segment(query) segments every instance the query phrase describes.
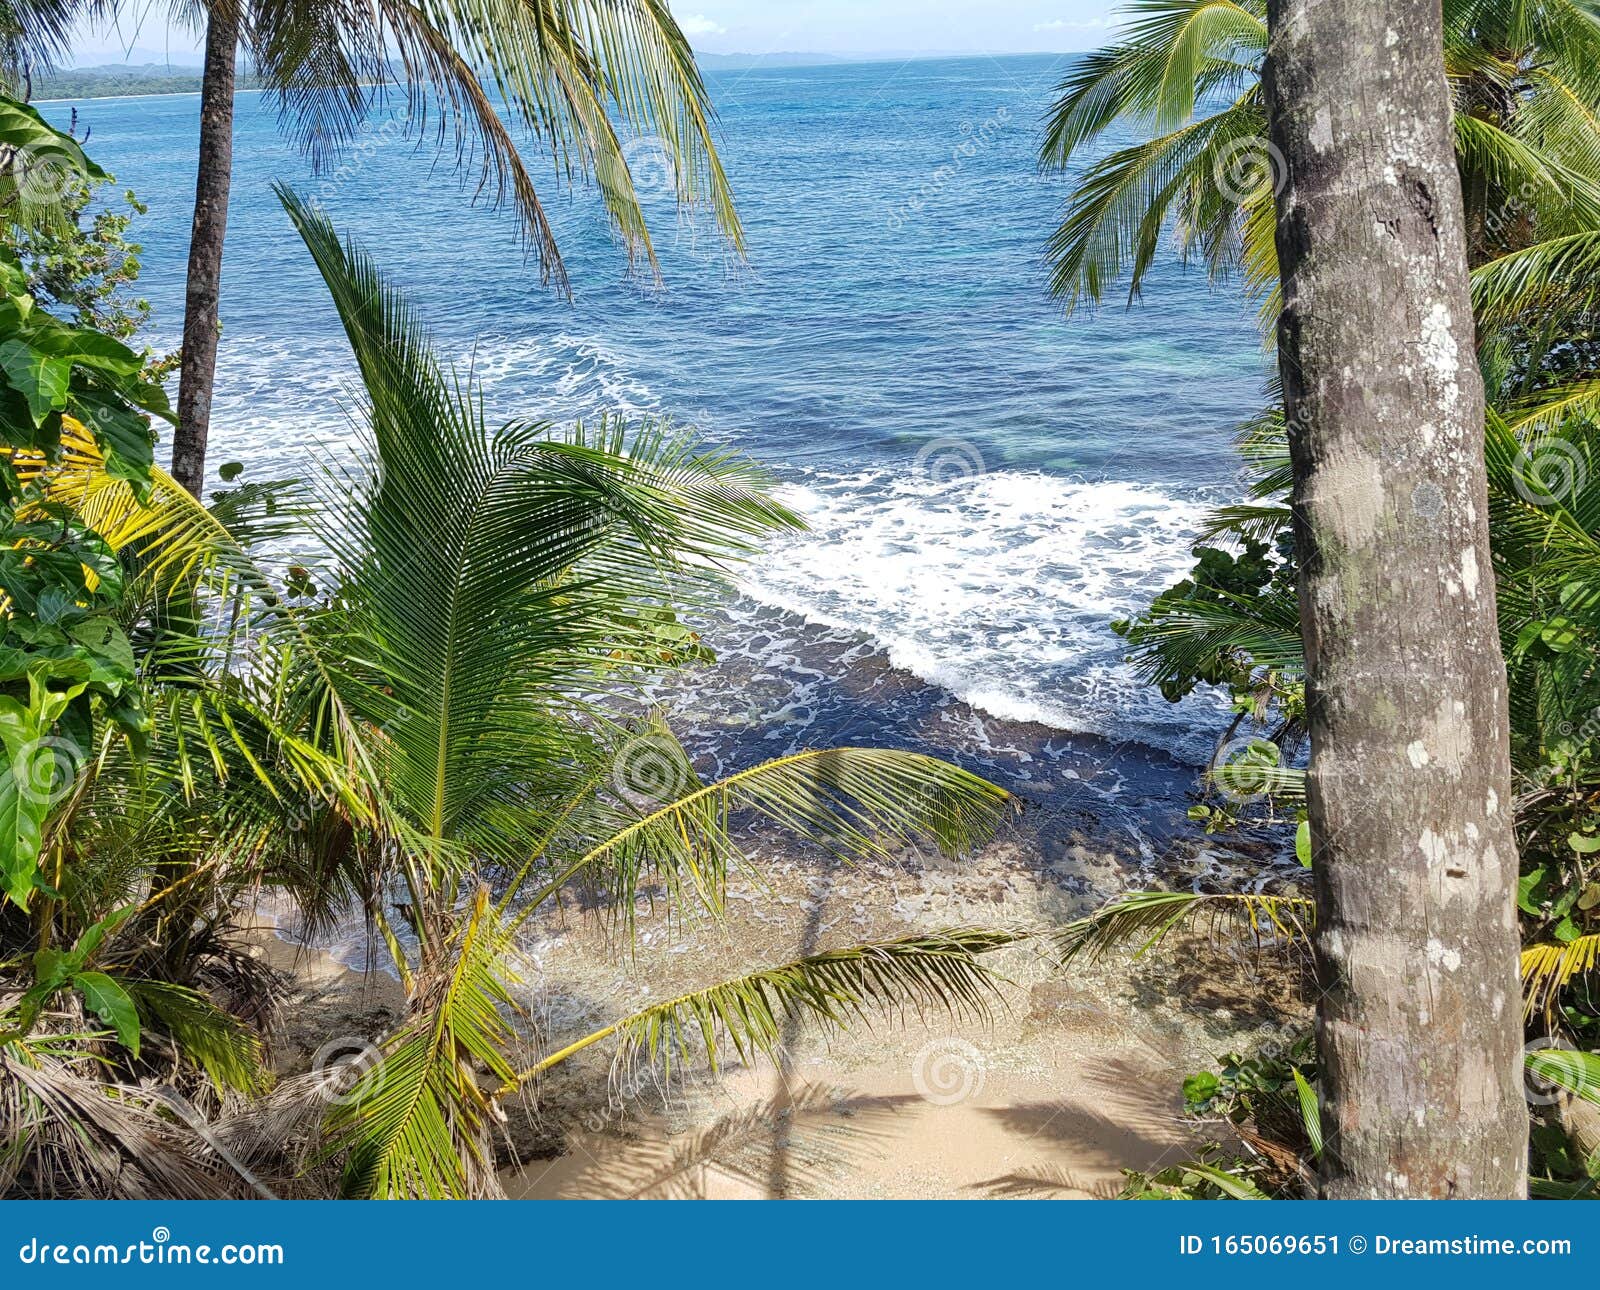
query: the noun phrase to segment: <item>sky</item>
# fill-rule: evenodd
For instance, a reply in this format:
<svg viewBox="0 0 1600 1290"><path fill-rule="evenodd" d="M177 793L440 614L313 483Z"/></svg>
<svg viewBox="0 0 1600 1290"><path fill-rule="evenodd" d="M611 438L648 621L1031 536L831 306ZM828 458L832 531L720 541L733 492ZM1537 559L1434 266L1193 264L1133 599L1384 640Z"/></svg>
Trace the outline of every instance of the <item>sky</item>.
<svg viewBox="0 0 1600 1290"><path fill-rule="evenodd" d="M672 0L673 11L695 47L704 52L754 54L789 52L864 55L1059 52L1092 48L1106 41L1116 0ZM86 28L74 43L73 65L163 62L198 65L200 42L193 33L168 23L169 5L156 0L137 0L124 6L116 29Z"/></svg>

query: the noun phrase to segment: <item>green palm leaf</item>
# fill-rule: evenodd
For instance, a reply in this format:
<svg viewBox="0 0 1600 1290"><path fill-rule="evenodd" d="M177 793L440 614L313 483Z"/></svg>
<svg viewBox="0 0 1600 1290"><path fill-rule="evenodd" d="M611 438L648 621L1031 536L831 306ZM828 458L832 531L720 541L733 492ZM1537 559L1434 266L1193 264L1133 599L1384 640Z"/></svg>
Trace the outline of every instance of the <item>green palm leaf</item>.
<svg viewBox="0 0 1600 1290"><path fill-rule="evenodd" d="M997 979L978 957L1025 939L1021 933L976 929L952 929L829 951L750 973L652 1005L564 1047L518 1075L502 1092L507 1092L591 1046L614 1036L622 1042L624 1058L637 1058L669 1068L703 1059L715 1070L733 1054L742 1062L776 1055L789 1020L796 1019L829 1028L845 1028L882 1010L980 1020L987 1017L997 996Z"/></svg>
<svg viewBox="0 0 1600 1290"><path fill-rule="evenodd" d="M318 534L342 566L344 616L326 642L328 655L344 660L335 687L352 707L385 732L383 772L392 797L424 837L473 843L510 859L533 835L498 836L507 815L496 804L516 794L528 767L564 759L578 733L563 719L580 702L570 696L607 690L610 657L654 647L653 626L637 612L642 605L691 602L716 586L719 567L746 554L757 536L798 521L764 495L765 475L734 454L701 451L692 439L652 425L633 431L617 422L567 430L514 422L490 433L475 391L438 367L419 319L362 251L340 242L328 222L284 189L280 195L328 283L357 359L381 482L317 525Z"/></svg>
<svg viewBox="0 0 1600 1290"><path fill-rule="evenodd" d="M1600 1054L1549 1048L1530 1051L1525 1054L1525 1064L1529 1072L1543 1081L1561 1088L1586 1101L1600 1105Z"/></svg>
<svg viewBox="0 0 1600 1290"><path fill-rule="evenodd" d="M490 1087L513 1080L514 1070L505 1055L513 1038L503 1011L515 1008L507 987L514 981L505 967L506 933L490 908L487 891L480 889L440 965L420 980L407 1023L381 1045L381 1057L347 1090L339 1090L339 1103L330 1116L328 1153L345 1157L342 1191L347 1196L377 1198L458 1198L497 1194L493 1156L487 1142L494 1111L480 1076L491 1081Z"/></svg>
<svg viewBox="0 0 1600 1290"><path fill-rule="evenodd" d="M1065 928L1056 938L1057 949L1064 963L1084 954L1092 961L1113 949L1138 941L1133 957L1142 957L1178 928L1205 922L1213 933L1222 926L1247 926L1254 935L1272 935L1292 944L1305 944L1315 924L1315 902L1309 897L1264 895L1257 893L1211 893L1150 891L1125 896Z"/></svg>
<svg viewBox="0 0 1600 1290"><path fill-rule="evenodd" d="M566 271L539 193L518 149L514 129L536 142L552 162L558 181L593 182L630 255L658 267L633 168L637 163L668 168L681 205L707 208L737 254L743 251L743 236L725 173L714 148L712 106L687 41L664 0L378 0L370 6L331 6L304 0L255 0L247 35L253 61L299 143L321 170L356 138L364 120L396 90L404 105L400 131L413 135L432 128L480 193L512 205L547 278L566 288Z"/></svg>
<svg viewBox="0 0 1600 1290"><path fill-rule="evenodd" d="M702 784L666 728L655 723L636 734L620 748L619 771L610 778L628 794L632 817L595 845L561 865L557 876L529 902L528 912L574 876L599 881L608 889L610 907L631 923L638 894L648 877L661 881L673 906L691 904L720 914L728 872L743 861L734 833L735 820L746 814L770 821L847 862L867 857L890 858L898 848L924 846L955 856L987 840L1013 804L1009 793L967 771L927 755L897 750L850 748L805 751L764 763L711 784ZM630 756L640 787L627 792Z"/></svg>

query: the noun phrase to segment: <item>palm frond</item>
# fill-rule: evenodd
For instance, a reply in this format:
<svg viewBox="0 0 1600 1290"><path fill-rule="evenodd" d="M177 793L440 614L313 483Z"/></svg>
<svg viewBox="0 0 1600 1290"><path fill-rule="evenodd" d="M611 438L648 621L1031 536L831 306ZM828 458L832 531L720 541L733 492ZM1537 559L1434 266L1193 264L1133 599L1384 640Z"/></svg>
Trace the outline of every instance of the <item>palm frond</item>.
<svg viewBox="0 0 1600 1290"><path fill-rule="evenodd" d="M1498 327L1530 313L1557 316L1591 311L1600 299L1600 232L1586 231L1557 236L1504 254L1476 268L1471 275L1474 312L1480 329Z"/></svg>
<svg viewBox="0 0 1600 1290"><path fill-rule="evenodd" d="M1588 934L1565 943L1541 943L1525 946L1521 958L1525 1013L1530 1018L1541 1011L1547 1013L1554 1010L1561 992L1574 978L1593 971L1600 966L1600 934Z"/></svg>
<svg viewBox="0 0 1600 1290"><path fill-rule="evenodd" d="M1133 957L1140 958L1180 927L1187 929L1204 921L1212 935L1224 927L1234 930L1244 926L1258 939L1265 936L1294 945L1306 944L1315 925L1315 902L1309 897L1252 893L1214 893L1149 891L1121 897L1093 914L1066 927L1056 938L1056 948L1064 963L1084 954L1092 961L1113 950L1138 941Z"/></svg>
<svg viewBox="0 0 1600 1290"><path fill-rule="evenodd" d="M1285 591L1264 593L1248 601L1216 592L1211 599L1167 598L1158 603L1159 613L1139 622L1136 645L1130 656L1140 677L1154 684L1196 674L1215 656L1236 654L1250 658L1254 665L1292 674L1304 673L1304 649L1299 630L1298 600L1293 593Z"/></svg>
<svg viewBox="0 0 1600 1290"><path fill-rule="evenodd" d="M345 1157L343 1194L371 1198L463 1198L498 1194L493 1155L487 1140L495 1116L483 1079L492 1087L512 1081L515 1072L506 1055L513 1037L503 1010L515 1007L507 988L514 981L505 964L506 932L491 910L486 889L478 890L454 941L443 950L448 955L421 981L407 1022L381 1045L381 1056L348 1091L342 1091L328 1124L328 1152Z"/></svg>
<svg viewBox="0 0 1600 1290"><path fill-rule="evenodd" d="M1560 1088L1585 1101L1600 1105L1600 1054L1554 1048L1529 1050L1525 1055L1525 1065L1529 1073L1543 1082Z"/></svg>
<svg viewBox="0 0 1600 1290"><path fill-rule="evenodd" d="M1264 159L1265 116L1258 97L1249 97L1200 120L1113 153L1092 165L1074 190L1063 219L1048 243L1052 290L1070 308L1100 300L1113 283L1127 276L1130 298L1136 297L1160 246L1161 235L1171 219L1180 219L1184 244L1204 245L1218 275L1236 261L1240 212L1258 188L1271 194L1270 166L1247 178L1251 192L1234 191L1229 168L1240 149Z"/></svg>
<svg viewBox="0 0 1600 1290"><path fill-rule="evenodd" d="M235 1015L224 1011L198 991L182 985L148 978L126 977L123 982L139 1009L144 1030L169 1035L177 1057L201 1067L216 1091L260 1092L269 1084L260 1037Z"/></svg>
<svg viewBox="0 0 1600 1290"><path fill-rule="evenodd" d="M703 1060L715 1071L733 1055L743 1062L777 1055L788 1021L796 1020L830 1029L843 1029L883 1012L984 1020L998 997L996 976L978 957L1027 938L1022 933L981 929L953 929L828 951L746 974L648 1007L566 1046L521 1073L500 1091L508 1092L593 1045L614 1037L620 1040L622 1061L640 1060L660 1065L665 1072Z"/></svg>
<svg viewBox="0 0 1600 1290"><path fill-rule="evenodd" d="M1058 90L1058 97L1049 117L1040 156L1046 169L1063 169L1080 150L1118 120L1130 120L1157 131L1169 130L1192 119L1205 95L1236 91L1255 77L1266 48L1267 36L1264 6L1256 0L1147 0L1124 8L1126 20L1116 44L1090 53L1078 60Z"/></svg>
<svg viewBox="0 0 1600 1290"><path fill-rule="evenodd" d="M215 1199L237 1195L235 1174L210 1160L204 1142L170 1117L162 1100L147 1090L98 1079L94 1062L70 1036L37 1036L0 1044L0 1192L36 1198Z"/></svg>
<svg viewBox="0 0 1600 1290"><path fill-rule="evenodd" d="M1600 423L1600 378L1583 378L1542 389L1515 400L1500 409L1507 421L1509 430L1520 442L1538 444L1548 434L1561 429L1570 422Z"/></svg>
<svg viewBox="0 0 1600 1290"><path fill-rule="evenodd" d="M819 1194L823 1186L882 1150L885 1126L900 1109L894 1100L853 1097L831 1088L808 1084L795 1094L772 1098L726 1114L704 1128L666 1142L643 1140L607 1145L600 1156L580 1177L572 1192L585 1199L684 1199L704 1197L706 1173L714 1168L765 1192L772 1187L772 1145L775 1137L782 1138L782 1178L785 1196Z"/></svg>
<svg viewBox="0 0 1600 1290"><path fill-rule="evenodd" d="M512 133L516 127L550 159L557 180L572 184L592 180L629 253L658 269L633 164L660 165L669 170L680 206L708 209L734 251L743 254L743 233L713 137L713 109L690 47L664 0L385 0L369 6L311 4L306 0L266 0L254 10L247 37L256 67L277 100L295 139L321 169L350 145L370 115L387 111L390 90L397 87L405 109L395 121L403 134L422 137L432 128L441 147L451 147L463 175L476 171L476 191L513 208L547 279L567 288L566 270L540 197Z"/></svg>
<svg viewBox="0 0 1600 1290"><path fill-rule="evenodd" d="M621 757L634 757L634 818L560 868L558 875L530 903L529 912L563 883L575 877L597 878L610 889L611 907L631 925L636 898L647 877L661 880L674 904L689 900L714 913L721 912L727 875L742 859L733 826L741 813L764 819L848 862L867 857L891 858L899 848L926 846L954 856L987 841L1012 805L1010 793L962 769L924 754L885 749L845 748L807 751L769 761L711 784L701 784L670 732L657 723L622 745ZM619 782L628 787L629 765L621 762Z"/></svg>

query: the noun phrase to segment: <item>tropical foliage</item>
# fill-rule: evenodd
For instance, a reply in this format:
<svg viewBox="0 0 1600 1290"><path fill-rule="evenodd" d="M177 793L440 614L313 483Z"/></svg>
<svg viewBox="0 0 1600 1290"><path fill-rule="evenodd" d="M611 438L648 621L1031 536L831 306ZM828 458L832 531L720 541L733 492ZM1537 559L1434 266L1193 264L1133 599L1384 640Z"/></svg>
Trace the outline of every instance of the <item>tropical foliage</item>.
<svg viewBox="0 0 1600 1290"><path fill-rule="evenodd" d="M1004 791L929 756L865 748L804 751L705 783L663 719L640 704L641 683L706 653L682 622L766 534L797 526L754 464L661 423L487 424L481 390L434 359L422 322L366 256L291 192L280 195L331 293L359 368L357 461L297 484L237 484L205 508L151 463L147 413L165 409L125 345L32 306L15 265L7 338L14 532L6 567L8 654L5 898L0 904L0 1058L7 1070L0 1187L21 1195L321 1194L436 1197L497 1195L497 1142L509 1098L536 1094L545 1072L595 1045L668 1069L772 1054L792 1021L839 1028L877 1011L984 1013L995 987L982 957L1016 936L968 928L819 951L659 1001L549 1052L533 1025L518 969L517 932L571 883L586 887L627 946L638 901L649 892L668 922L723 916L730 873L751 864L740 842L752 820L783 828L843 861L919 846L953 856L987 838L1011 808ZM405 989L404 1015L359 1063L273 1080L264 1061L276 982L239 941L239 915L263 890L283 893L314 927L351 910L370 921Z"/></svg>
<svg viewBox="0 0 1600 1290"><path fill-rule="evenodd" d="M1479 352L1490 408L1485 432L1491 532L1502 641L1510 679L1528 1021L1532 1032L1592 1048L1600 1038L1600 886L1593 859L1600 851L1600 695L1595 544L1600 538L1600 481L1595 480L1600 363L1592 334L1600 263L1600 22L1583 0L1445 0L1446 70L1455 106L1456 143L1466 205ZM1113 127L1133 128L1142 138L1087 161L1050 247L1056 290L1069 306L1095 302L1121 281L1136 298L1170 228L1183 258L1200 260L1215 282L1237 276L1260 303L1268 344L1278 315L1274 198L1284 174L1268 139L1259 75L1266 48L1265 6L1258 0L1140 0L1117 43L1083 61L1062 86L1041 159L1048 170L1065 171ZM1226 687L1237 716L1207 774L1208 800L1190 812L1209 829L1293 825L1302 865L1315 861L1303 808L1304 674L1290 505L1290 436L1274 389L1272 406L1240 429L1239 446L1251 482L1245 500L1216 510L1203 531L1192 574L1119 629L1142 676L1174 701L1201 685ZM1277 895L1143 893L1113 905L1069 934L1069 949L1152 941L1199 918L1224 919L1284 943L1301 941L1311 910L1309 894L1289 875ZM1442 501L1419 493L1411 502L1425 516Z"/></svg>

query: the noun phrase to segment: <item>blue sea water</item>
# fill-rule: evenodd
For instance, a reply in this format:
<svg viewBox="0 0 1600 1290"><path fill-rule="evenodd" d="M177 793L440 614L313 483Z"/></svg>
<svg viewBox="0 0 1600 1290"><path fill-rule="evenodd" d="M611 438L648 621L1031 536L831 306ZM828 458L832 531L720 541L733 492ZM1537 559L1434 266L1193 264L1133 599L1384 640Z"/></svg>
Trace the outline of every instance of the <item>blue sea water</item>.
<svg viewBox="0 0 1600 1290"><path fill-rule="evenodd" d="M428 142L420 151L380 115L338 169L316 177L279 131L272 101L241 95L211 462L243 461L248 479L292 474L349 444L349 361L326 295L269 187L281 177L315 198L411 292L444 355L482 381L491 418L590 416L603 409L667 415L767 462L813 528L758 559L712 638L728 662L738 702L704 703L705 720L749 729L768 747L852 734L862 728L902 742L984 749L1086 735L1149 745L1194 762L1215 738L1216 704L1202 697L1175 708L1136 683L1107 624L1182 574L1205 507L1238 493L1230 430L1260 403L1265 364L1250 307L1166 255L1135 309L1118 299L1069 320L1047 294L1044 248L1069 184L1037 176L1034 161L1044 114L1070 55L761 69L710 74L723 154L749 240L748 264L736 265L705 220L679 219L667 191L649 197L663 283L632 274L591 193L544 190L575 290L570 302L541 286L508 214L473 205ZM158 342L178 334L199 102L195 95L46 104L47 115L91 130L90 153L151 206L138 228ZM630 153L649 183L649 148Z"/></svg>

